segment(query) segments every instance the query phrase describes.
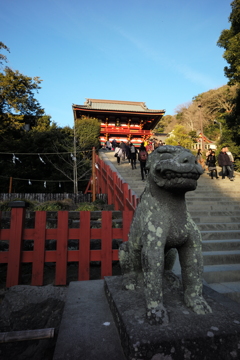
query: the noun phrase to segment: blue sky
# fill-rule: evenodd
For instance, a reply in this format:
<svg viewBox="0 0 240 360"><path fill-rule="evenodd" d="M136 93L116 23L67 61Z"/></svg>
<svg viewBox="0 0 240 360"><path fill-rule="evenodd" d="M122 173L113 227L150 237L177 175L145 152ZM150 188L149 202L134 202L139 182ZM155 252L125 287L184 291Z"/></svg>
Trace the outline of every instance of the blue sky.
<svg viewBox="0 0 240 360"><path fill-rule="evenodd" d="M230 27L228 20L231 10L230 0L203 0L199 1L187 0L36 0L0 0L0 40L10 48L11 54L4 52L9 61L8 66L28 76L39 76L43 81L37 98L47 114L60 126L73 126L72 104L83 104L86 98L133 101L144 101L149 109L165 109L167 114L174 115L176 109L179 105L190 102L193 97L201 93L228 83L223 70L226 63L222 56L224 49L217 47L216 43L222 30Z"/></svg>

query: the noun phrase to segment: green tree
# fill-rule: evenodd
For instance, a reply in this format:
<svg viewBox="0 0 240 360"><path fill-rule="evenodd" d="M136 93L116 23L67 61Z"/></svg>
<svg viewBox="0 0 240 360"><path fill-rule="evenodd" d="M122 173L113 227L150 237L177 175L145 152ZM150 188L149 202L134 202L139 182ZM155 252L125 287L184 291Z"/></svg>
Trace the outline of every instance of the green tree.
<svg viewBox="0 0 240 360"><path fill-rule="evenodd" d="M77 182L80 190L85 190L91 171L91 150L94 145L97 149L99 145L100 124L97 119L84 118L80 121L76 121L74 129L68 127L59 128L55 123L51 123L51 117L44 114L44 110L36 99L35 94L40 88L41 80L37 77L32 78L6 67L0 73L0 171L1 177L0 188L3 193L7 191L10 176L14 178L13 191L22 192L73 192L73 183ZM7 57L0 53L0 65L7 61ZM9 51L5 44L0 42L0 49ZM59 183L62 179L61 190L59 187ZM45 180L48 185L44 187Z"/></svg>
<svg viewBox="0 0 240 360"><path fill-rule="evenodd" d="M21 129L26 124L30 125L35 124L34 120L44 115L44 110L36 99L34 94L41 88L40 85L42 80L38 77L29 77L20 73L18 70L15 71L6 66L0 73L0 134L8 132L9 129ZM6 56L0 53L0 63L7 62ZM0 48L9 51L6 45L0 42Z"/></svg>
<svg viewBox="0 0 240 360"><path fill-rule="evenodd" d="M178 107L178 111L176 115L177 123L183 125L188 132L193 131L201 131L201 120L203 125L203 132L209 139L217 141L220 137L220 129L218 125L214 125L214 120L220 121L222 128L227 127L226 120L227 116L232 113L235 105L234 104L237 92L237 85L230 86L226 85L222 86L222 87L205 92L198 95L193 98L192 102Z"/></svg>
<svg viewBox="0 0 240 360"><path fill-rule="evenodd" d="M198 136L195 130L193 130L189 132L188 135L193 143L196 143L197 141Z"/></svg>
<svg viewBox="0 0 240 360"><path fill-rule="evenodd" d="M0 65L3 65L4 62L7 62L7 58L6 55L4 55L0 53ZM3 43L0 41L0 50L3 49L9 52L10 52L9 48Z"/></svg>
<svg viewBox="0 0 240 360"><path fill-rule="evenodd" d="M231 150L235 156L238 171L240 168L240 0L234 0L231 4L232 9L231 13L229 17L229 21L231 24L230 29L223 30L218 40L217 45L225 49L223 56L229 65L224 68L225 74L229 80L230 85L236 84L237 88L236 94L232 102L232 108L230 112L224 116L224 120L226 125L223 129L223 135L220 141L220 144L227 143L231 145Z"/></svg>
<svg viewBox="0 0 240 360"><path fill-rule="evenodd" d="M6 67L2 73L0 73L0 131L3 132L7 131L10 128L20 129L23 125L29 122L33 117L38 118L44 114L44 110L34 96L34 92L40 89L39 85L42 81L37 77L32 78L22 74L18 71L14 71Z"/></svg>
<svg viewBox="0 0 240 360"><path fill-rule="evenodd" d="M173 128L176 123L176 118L174 116L170 115L166 115L164 116L163 116L157 125L154 129L154 132L157 132L162 133L167 132Z"/></svg>
<svg viewBox="0 0 240 360"><path fill-rule="evenodd" d="M64 137L53 140L52 147L58 158L57 160L50 157L52 156L47 156L47 159L56 170L57 170L58 174L62 174L64 178L65 178L71 181L73 185L73 189L70 190L77 194L78 189L83 190L85 189L91 174L91 169L92 149L88 149L85 147L81 147L75 135L74 137L74 130L68 127L66 127L61 130L64 132Z"/></svg>
<svg viewBox="0 0 240 360"><path fill-rule="evenodd" d="M60 162L58 156L54 153L53 144L54 141L63 141L65 135L62 129L58 129L55 125L53 125L44 131L31 130L27 132L22 130L22 131L9 132L6 136L2 136L2 141L0 141L0 173L2 177L1 179L0 186L2 192L6 192L8 188L9 177L14 177L13 186L13 191L20 192L60 192L58 180L69 180L63 176L55 169L47 158L43 153L49 153L49 157L53 163ZM65 187L69 184L62 183L62 187L61 190L73 188L71 187ZM19 160L13 161L13 155L14 153ZM45 189L44 182L47 181L47 186ZM29 184L29 179L31 182L31 187ZM62 164L62 168L64 168L64 164ZM40 160L40 156L43 161Z"/></svg>
<svg viewBox="0 0 240 360"><path fill-rule="evenodd" d="M231 3L232 11L229 17L229 21L231 24L230 29L223 30L218 40L217 45L225 49L223 56L229 65L224 68L225 74L229 80L229 84L240 83L240 0L235 0Z"/></svg>
<svg viewBox="0 0 240 360"><path fill-rule="evenodd" d="M98 119L82 116L82 118L75 121L75 127L77 143L81 150L89 150L93 148L91 147L99 148L100 123Z"/></svg>
<svg viewBox="0 0 240 360"><path fill-rule="evenodd" d="M34 131L42 132L48 130L53 127L53 128L57 127L56 123L51 121L51 117L48 115L44 115L38 118L33 117L31 124L32 124L31 129Z"/></svg>
<svg viewBox="0 0 240 360"><path fill-rule="evenodd" d="M185 128L184 127L184 126L178 124L177 126L176 124L170 135L166 140L166 144L171 145L179 145L190 149L191 147L192 141Z"/></svg>
<svg viewBox="0 0 240 360"><path fill-rule="evenodd" d="M230 132L232 141L234 141L237 146L239 146L239 151L238 156L240 160L240 89L239 87L236 98L234 100L234 107L231 113L226 116L226 123L228 131Z"/></svg>
<svg viewBox="0 0 240 360"><path fill-rule="evenodd" d="M0 144L0 192L8 192L9 178L13 176L13 192L50 192L54 193L59 192L73 192L73 169L74 165L73 154L73 129L67 127L63 128L57 127L54 123L45 129L36 127L27 132L23 131L12 133L10 142L8 137L3 137L3 141ZM81 152L79 147L77 146L76 162L77 168L78 189L84 191L88 183L91 172L91 151ZM13 160L13 153L19 160ZM46 188L44 185L46 180Z"/></svg>

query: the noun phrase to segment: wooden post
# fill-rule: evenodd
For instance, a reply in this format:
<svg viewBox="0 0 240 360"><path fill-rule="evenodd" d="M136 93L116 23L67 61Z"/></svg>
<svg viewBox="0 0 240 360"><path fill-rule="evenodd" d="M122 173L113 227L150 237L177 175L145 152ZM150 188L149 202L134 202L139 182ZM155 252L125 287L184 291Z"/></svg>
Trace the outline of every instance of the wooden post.
<svg viewBox="0 0 240 360"><path fill-rule="evenodd" d="M4 343L11 342L29 340L43 339L48 338L53 338L54 336L54 328L48 328L44 329L28 330L18 331L6 332L0 333L0 343Z"/></svg>
<svg viewBox="0 0 240 360"><path fill-rule="evenodd" d="M118 178L116 173L114 172L112 173L113 185L113 201L114 209L116 210L120 210L119 205L117 199L117 178Z"/></svg>
<svg viewBox="0 0 240 360"><path fill-rule="evenodd" d="M93 203L96 199L96 177L95 160L95 147L93 147L92 152L92 201Z"/></svg>
<svg viewBox="0 0 240 360"><path fill-rule="evenodd" d="M35 235L34 244L33 257L32 274L32 278L31 285L39 286L43 285L44 263L45 250L46 228L46 211L37 211L35 214Z"/></svg>
<svg viewBox="0 0 240 360"><path fill-rule="evenodd" d="M58 218L57 239L56 264L55 285L66 285L67 275L67 263L68 243L68 231L69 233L68 224L68 215L69 215L68 211L58 211Z"/></svg>
<svg viewBox="0 0 240 360"><path fill-rule="evenodd" d="M127 183L123 183L122 185L123 195L123 209L120 210L127 210L127 200L129 200L129 188Z"/></svg>
<svg viewBox="0 0 240 360"><path fill-rule="evenodd" d="M91 236L90 221L90 217L91 213L88 211L80 211L80 217L79 238L79 261L78 276L78 280L82 281L83 280L89 280L90 276L90 240Z"/></svg>
<svg viewBox="0 0 240 360"><path fill-rule="evenodd" d="M113 197L112 190L113 186L112 179L112 171L108 165L106 168L106 176L107 178L106 183L107 187L106 190L108 202L109 205L112 205L113 203Z"/></svg>
<svg viewBox="0 0 240 360"><path fill-rule="evenodd" d="M112 276L112 212L108 211L102 211L102 218L101 239L101 276L102 280L105 276Z"/></svg>
<svg viewBox="0 0 240 360"><path fill-rule="evenodd" d="M12 177L10 177L9 182L9 194L13 193L12 192Z"/></svg>
<svg viewBox="0 0 240 360"><path fill-rule="evenodd" d="M25 216L25 207L26 205L24 201L9 202L9 206L12 207L11 214L10 234L9 241L9 246L8 267L6 283L6 287L10 287L12 286L19 285L20 273L21 260L22 240L24 224Z"/></svg>

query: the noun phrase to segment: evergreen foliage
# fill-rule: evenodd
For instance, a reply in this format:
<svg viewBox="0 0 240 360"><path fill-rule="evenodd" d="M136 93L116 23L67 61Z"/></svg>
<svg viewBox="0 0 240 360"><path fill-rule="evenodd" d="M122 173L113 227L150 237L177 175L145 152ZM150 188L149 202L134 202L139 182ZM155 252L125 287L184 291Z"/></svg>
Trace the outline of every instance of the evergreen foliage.
<svg viewBox="0 0 240 360"><path fill-rule="evenodd" d="M228 77L230 85L235 84L240 84L240 0L235 0L231 3L232 11L229 17L229 21L231 24L230 29L224 29L221 34L218 40L217 45L225 49L223 56L229 65L224 68L225 74Z"/></svg>
<svg viewBox="0 0 240 360"><path fill-rule="evenodd" d="M224 120L226 125L224 129L224 135L220 142L223 143L226 139L230 145L231 143L231 150L235 156L235 160L236 168L240 171L240 0L234 0L231 4L232 9L231 13L229 17L229 21L231 24L230 29L223 30L218 40L217 44L225 49L223 56L229 65L224 68L226 77L229 79L229 84L231 85L235 84L237 88L236 92L236 96L232 99L232 108L230 112L226 115Z"/></svg>
<svg viewBox="0 0 240 360"><path fill-rule="evenodd" d="M175 125L170 135L166 140L166 144L168 145L172 145L176 146L179 145L190 149L191 147L191 139L184 126L183 126L179 124L177 125Z"/></svg>
<svg viewBox="0 0 240 360"><path fill-rule="evenodd" d="M84 150L89 150L93 148L94 146L97 150L99 147L100 123L98 119L94 118L90 118L82 115L81 119L77 119L75 123L77 140L79 147Z"/></svg>

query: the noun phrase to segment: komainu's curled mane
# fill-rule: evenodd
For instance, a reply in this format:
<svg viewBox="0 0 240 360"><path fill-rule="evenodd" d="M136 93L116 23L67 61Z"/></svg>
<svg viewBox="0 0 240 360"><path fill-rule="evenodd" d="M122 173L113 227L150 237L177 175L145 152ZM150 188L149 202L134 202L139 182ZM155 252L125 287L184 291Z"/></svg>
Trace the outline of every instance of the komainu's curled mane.
<svg viewBox="0 0 240 360"><path fill-rule="evenodd" d="M202 167L198 164L190 151L180 146L160 146L149 156L146 167L149 171L146 187L141 197L141 201L135 212L129 235L129 241L122 244L120 248L119 255L123 276L123 288L127 290L134 290L137 283L137 274L142 270L144 279L144 289L147 311L147 317L150 323L168 323L167 312L163 305L163 277L164 269L170 270L173 265L176 251L178 251L181 267L185 304L198 314L204 314L212 311L202 296L202 274L203 266L201 245L202 241L200 232L187 210L185 199L185 193L196 189L198 179L203 172Z"/></svg>

